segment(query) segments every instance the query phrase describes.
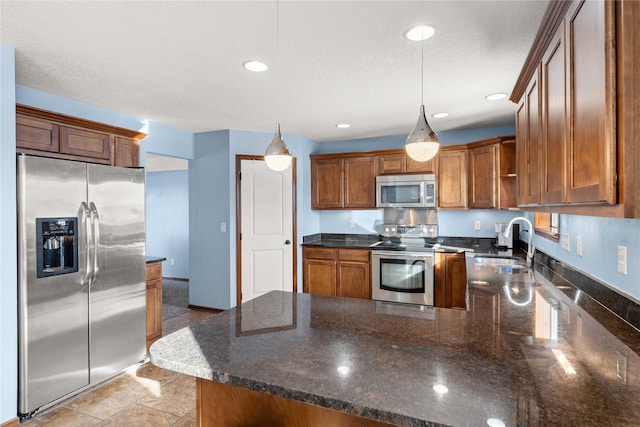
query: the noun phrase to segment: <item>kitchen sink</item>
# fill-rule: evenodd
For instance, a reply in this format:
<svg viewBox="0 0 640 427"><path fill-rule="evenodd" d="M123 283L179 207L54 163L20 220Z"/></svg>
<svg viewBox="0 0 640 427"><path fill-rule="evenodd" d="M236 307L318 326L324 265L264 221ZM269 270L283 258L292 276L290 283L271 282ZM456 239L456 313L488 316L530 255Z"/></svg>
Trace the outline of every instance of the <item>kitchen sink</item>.
<svg viewBox="0 0 640 427"><path fill-rule="evenodd" d="M474 265L481 267L508 267L516 269L521 268L527 268L525 261L518 258L511 257L507 257L485 256L476 255L474 258Z"/></svg>

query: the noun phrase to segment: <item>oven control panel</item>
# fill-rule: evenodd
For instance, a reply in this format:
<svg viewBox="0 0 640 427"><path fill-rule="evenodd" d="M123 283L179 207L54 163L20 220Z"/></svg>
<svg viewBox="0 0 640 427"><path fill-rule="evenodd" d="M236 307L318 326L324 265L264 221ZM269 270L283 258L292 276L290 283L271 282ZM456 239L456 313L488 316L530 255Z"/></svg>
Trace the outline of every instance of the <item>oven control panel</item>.
<svg viewBox="0 0 640 427"><path fill-rule="evenodd" d="M387 237L428 237L433 238L438 237L438 230L437 225L433 224L409 225L383 224L382 229L382 236Z"/></svg>

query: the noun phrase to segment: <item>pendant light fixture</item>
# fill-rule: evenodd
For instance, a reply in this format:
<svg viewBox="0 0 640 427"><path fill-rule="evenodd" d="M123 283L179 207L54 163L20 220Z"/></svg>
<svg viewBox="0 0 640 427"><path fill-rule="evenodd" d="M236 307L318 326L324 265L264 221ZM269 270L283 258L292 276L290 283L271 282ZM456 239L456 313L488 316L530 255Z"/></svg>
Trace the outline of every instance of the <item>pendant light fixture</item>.
<svg viewBox="0 0 640 427"><path fill-rule="evenodd" d="M276 131L272 140L266 150L264 159L268 167L275 171L281 171L286 169L292 163L292 157L281 135L279 120L277 120L276 127ZM279 99L278 82L279 62L279 4L276 0L276 74L275 78L276 82L276 112L279 117Z"/></svg>
<svg viewBox="0 0 640 427"><path fill-rule="evenodd" d="M426 118L424 104L424 39L430 37L423 33L421 39L421 103L418 120L416 124L407 137L405 148L408 155L414 160L421 162L427 161L433 158L437 153L439 149L439 143L437 135L431 128L428 123Z"/></svg>

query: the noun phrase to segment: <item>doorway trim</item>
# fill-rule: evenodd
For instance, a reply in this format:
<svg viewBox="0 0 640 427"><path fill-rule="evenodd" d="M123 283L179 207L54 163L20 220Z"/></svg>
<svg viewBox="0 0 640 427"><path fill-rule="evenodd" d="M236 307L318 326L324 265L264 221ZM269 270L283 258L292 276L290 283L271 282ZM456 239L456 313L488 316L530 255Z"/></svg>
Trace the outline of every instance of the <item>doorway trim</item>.
<svg viewBox="0 0 640 427"><path fill-rule="evenodd" d="M257 160L264 161L264 156L236 154L235 174L236 218L236 305L241 305L242 277L242 242L240 237L242 232L241 215L241 184L240 173L242 160ZM293 292L297 292L297 209L297 201L296 197L297 187L297 169L296 158L293 156L291 165L292 171L292 242L291 249L293 252L292 262L293 274L292 278Z"/></svg>

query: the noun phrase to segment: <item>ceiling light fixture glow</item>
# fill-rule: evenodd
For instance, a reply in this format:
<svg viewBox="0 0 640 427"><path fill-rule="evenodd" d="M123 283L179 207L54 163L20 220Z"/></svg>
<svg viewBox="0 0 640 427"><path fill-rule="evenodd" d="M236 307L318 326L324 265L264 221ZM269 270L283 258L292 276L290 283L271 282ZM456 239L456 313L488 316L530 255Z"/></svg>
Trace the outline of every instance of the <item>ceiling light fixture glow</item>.
<svg viewBox="0 0 640 427"><path fill-rule="evenodd" d="M243 63L243 67L248 70L254 72L262 72L267 70L268 66L265 64L261 62L257 61L247 61Z"/></svg>
<svg viewBox="0 0 640 427"><path fill-rule="evenodd" d="M404 33L404 37L409 40L414 41L422 41L427 39L433 36L436 30L432 27L427 25L419 25L408 29Z"/></svg>
<svg viewBox="0 0 640 427"><path fill-rule="evenodd" d="M350 127L350 124L346 123L339 123L335 125L336 128L345 129Z"/></svg>
<svg viewBox="0 0 640 427"><path fill-rule="evenodd" d="M435 113L431 115L431 117L436 118L441 118L448 117L449 114L445 112L438 112L440 113Z"/></svg>
<svg viewBox="0 0 640 427"><path fill-rule="evenodd" d="M495 94L490 94L486 96L485 95L485 99L492 101L503 99L508 95L505 93L493 93Z"/></svg>

